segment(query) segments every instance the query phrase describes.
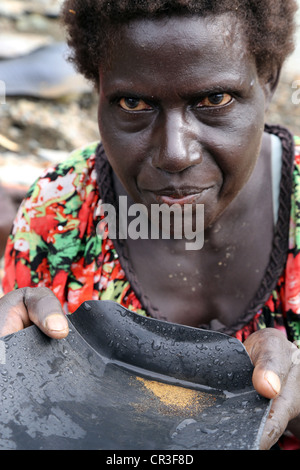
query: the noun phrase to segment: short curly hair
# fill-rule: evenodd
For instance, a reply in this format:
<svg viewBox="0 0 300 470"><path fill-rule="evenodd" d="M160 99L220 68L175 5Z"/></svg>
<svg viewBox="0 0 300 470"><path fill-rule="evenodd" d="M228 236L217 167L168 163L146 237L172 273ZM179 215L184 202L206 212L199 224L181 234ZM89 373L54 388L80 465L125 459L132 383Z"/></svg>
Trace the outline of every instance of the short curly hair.
<svg viewBox="0 0 300 470"><path fill-rule="evenodd" d="M155 18L165 15L180 14L213 15L231 12L242 20L248 40L248 49L255 57L259 78L269 79L274 66L281 67L287 56L294 50L295 14L297 10L296 0L156 0L66 0L62 7L62 20L67 32L67 41L71 51L69 59L74 64L78 71L97 86L99 78L99 66L107 62L109 55L109 45L114 44L118 33L118 25L123 25L134 19L141 18Z"/></svg>

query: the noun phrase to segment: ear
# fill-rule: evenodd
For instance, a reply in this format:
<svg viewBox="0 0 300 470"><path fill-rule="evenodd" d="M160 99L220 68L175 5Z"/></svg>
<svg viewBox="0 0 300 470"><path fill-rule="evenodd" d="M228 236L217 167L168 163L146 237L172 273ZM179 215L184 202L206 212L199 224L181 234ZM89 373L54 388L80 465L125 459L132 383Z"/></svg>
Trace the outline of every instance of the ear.
<svg viewBox="0 0 300 470"><path fill-rule="evenodd" d="M267 111L271 101L278 86L278 84L280 79L281 71L281 67L274 67L271 73L267 78L263 79L262 85L265 96L265 111Z"/></svg>

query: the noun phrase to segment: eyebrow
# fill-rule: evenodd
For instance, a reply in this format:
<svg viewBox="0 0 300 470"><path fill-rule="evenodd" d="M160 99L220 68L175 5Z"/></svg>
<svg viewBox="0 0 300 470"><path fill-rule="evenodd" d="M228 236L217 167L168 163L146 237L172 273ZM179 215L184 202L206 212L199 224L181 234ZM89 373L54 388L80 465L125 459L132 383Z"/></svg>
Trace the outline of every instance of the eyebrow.
<svg viewBox="0 0 300 470"><path fill-rule="evenodd" d="M186 100L190 100L194 98L201 97L216 93L231 93L234 95L244 95L251 91L254 77L248 75L244 77L236 74L233 74L224 78L220 77L220 80L210 81L206 78L206 83L193 89L183 90L178 93L179 97ZM146 100L152 102L159 102L161 99L161 94L156 92L155 93L153 88L151 94L151 82L149 88L144 82L132 84L128 81L121 79L117 79L115 86L113 80L108 83L107 90L103 90L104 95L111 101L121 97L133 97L133 98ZM187 82L185 88L189 85ZM198 82L202 82L200 78Z"/></svg>

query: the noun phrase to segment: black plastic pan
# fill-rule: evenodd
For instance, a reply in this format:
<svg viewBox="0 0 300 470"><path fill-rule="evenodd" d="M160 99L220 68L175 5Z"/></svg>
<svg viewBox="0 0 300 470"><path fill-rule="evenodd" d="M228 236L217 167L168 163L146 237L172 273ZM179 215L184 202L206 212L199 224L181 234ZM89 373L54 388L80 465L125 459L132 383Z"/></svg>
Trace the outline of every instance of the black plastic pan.
<svg viewBox="0 0 300 470"><path fill-rule="evenodd" d="M242 343L223 334L169 323L140 316L111 301L91 301L85 303L69 318L71 332L65 340L49 339L35 325L1 339L0 392L0 449L50 449L163 450L258 449L263 427L270 408L270 401L259 396L253 388L251 379L253 367Z"/></svg>

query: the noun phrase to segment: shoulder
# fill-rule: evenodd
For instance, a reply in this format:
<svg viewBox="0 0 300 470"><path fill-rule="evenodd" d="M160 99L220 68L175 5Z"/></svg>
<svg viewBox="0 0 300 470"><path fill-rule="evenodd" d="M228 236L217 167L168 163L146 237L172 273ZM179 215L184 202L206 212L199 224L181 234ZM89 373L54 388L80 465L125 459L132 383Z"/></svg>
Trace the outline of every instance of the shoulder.
<svg viewBox="0 0 300 470"><path fill-rule="evenodd" d="M20 206L15 219L11 235L15 238L14 246L19 248L18 238L22 239L23 251L28 248L31 242L41 247L55 244L56 248L72 246L86 233L90 214L93 214L99 198L95 166L96 149L99 143L94 143L71 153L67 159L55 166L46 169L31 187L27 195Z"/></svg>
<svg viewBox="0 0 300 470"><path fill-rule="evenodd" d="M63 172L71 170L80 173L86 168L93 170L94 168L96 156L96 152L100 142L95 142L87 145L79 149L74 150L67 159L60 163L55 167L56 171L60 171Z"/></svg>
<svg viewBox="0 0 300 470"><path fill-rule="evenodd" d="M100 143L96 142L76 150L70 153L69 157L55 166L47 168L29 189L26 199L30 200L36 204L45 204L51 200L55 201L70 197L71 194L76 193L83 197L96 186L96 174L95 167L96 151L99 144Z"/></svg>
<svg viewBox="0 0 300 470"><path fill-rule="evenodd" d="M53 167L47 168L41 175L38 181L44 178L52 179L56 177L63 176L69 173L73 173L80 174L85 173L88 171L92 172L95 166L96 154L97 148L99 144L98 142L94 142L84 147L77 149L70 153L69 157L64 160Z"/></svg>

